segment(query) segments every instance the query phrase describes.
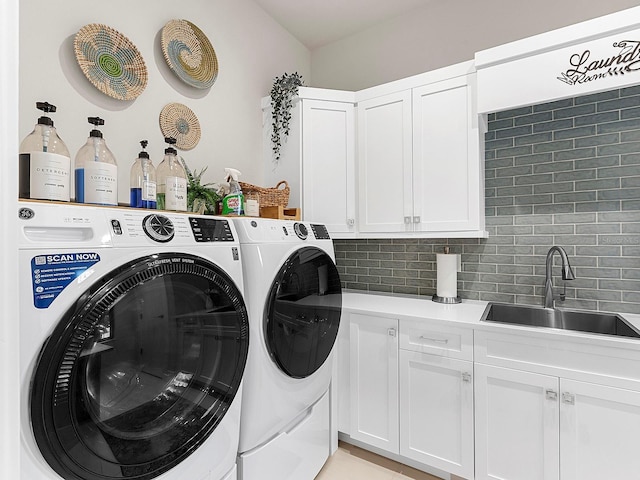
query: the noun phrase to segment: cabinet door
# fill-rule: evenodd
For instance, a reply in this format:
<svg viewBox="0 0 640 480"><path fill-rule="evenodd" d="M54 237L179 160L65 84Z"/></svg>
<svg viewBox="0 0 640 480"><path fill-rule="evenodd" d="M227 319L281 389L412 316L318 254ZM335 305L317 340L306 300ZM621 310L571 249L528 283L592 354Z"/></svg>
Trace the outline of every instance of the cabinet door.
<svg viewBox="0 0 640 480"><path fill-rule="evenodd" d="M640 474L640 457L637 452L640 441L640 392L569 380L561 379L560 418L561 458L561 480L594 480L622 478L638 478Z"/></svg>
<svg viewBox="0 0 640 480"><path fill-rule="evenodd" d="M476 463L476 479L515 480L559 480L559 412L558 401L559 383L558 378L554 377L475 363L475 392Z"/></svg>
<svg viewBox="0 0 640 480"><path fill-rule="evenodd" d="M337 425L338 431L350 435L350 420L350 344L349 340L350 334L350 314L344 311L341 318L336 346L334 347L335 351L335 362L337 373L337 380L334 381L337 386L338 395L337 398L337 414L338 420Z"/></svg>
<svg viewBox="0 0 640 480"><path fill-rule="evenodd" d="M413 89L413 175L414 219L416 231L451 231L478 230L480 226L481 194L481 160L477 138L479 133L472 115L471 95L467 75Z"/></svg>
<svg viewBox="0 0 640 480"><path fill-rule="evenodd" d="M310 100L304 99L302 103L302 155L303 159L302 178L302 213L305 220L325 224L331 234L355 233L355 140L354 105L350 103Z"/></svg>
<svg viewBox="0 0 640 480"><path fill-rule="evenodd" d="M474 471L473 447L473 387L472 378L473 366L472 362L404 350L400 350L400 454L417 461L443 470L465 478L473 478Z"/></svg>
<svg viewBox="0 0 640 480"><path fill-rule="evenodd" d="M393 453L398 453L398 340L397 332L398 326L397 319L356 314L352 314L350 318L350 404L351 430L350 434L352 438Z"/></svg>
<svg viewBox="0 0 640 480"><path fill-rule="evenodd" d="M363 232L397 232L412 231L413 203L411 189L412 168L411 121L411 92L407 90L358 103L358 176L359 180L358 211L359 230Z"/></svg>

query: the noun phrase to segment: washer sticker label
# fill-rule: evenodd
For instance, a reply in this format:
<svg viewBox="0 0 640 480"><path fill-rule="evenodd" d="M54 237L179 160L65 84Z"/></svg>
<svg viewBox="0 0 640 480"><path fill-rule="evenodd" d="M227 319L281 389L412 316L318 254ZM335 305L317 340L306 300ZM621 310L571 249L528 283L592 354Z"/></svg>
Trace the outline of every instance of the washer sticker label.
<svg viewBox="0 0 640 480"><path fill-rule="evenodd" d="M88 252L80 253L68 253L62 254L56 253L48 255L39 255L32 258L31 263L31 272L34 301L34 307L41 309L48 308L58 295L72 282L79 276L96 263L100 261L100 257L98 253Z"/></svg>

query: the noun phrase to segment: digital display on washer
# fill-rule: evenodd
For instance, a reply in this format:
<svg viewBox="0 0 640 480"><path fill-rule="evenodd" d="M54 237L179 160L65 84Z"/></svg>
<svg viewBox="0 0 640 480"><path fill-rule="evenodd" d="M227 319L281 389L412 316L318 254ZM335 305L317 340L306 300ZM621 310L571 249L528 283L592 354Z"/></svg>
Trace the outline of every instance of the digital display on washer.
<svg viewBox="0 0 640 480"><path fill-rule="evenodd" d="M189 217L189 223L196 241L197 242L235 241L228 221L219 219L196 217Z"/></svg>

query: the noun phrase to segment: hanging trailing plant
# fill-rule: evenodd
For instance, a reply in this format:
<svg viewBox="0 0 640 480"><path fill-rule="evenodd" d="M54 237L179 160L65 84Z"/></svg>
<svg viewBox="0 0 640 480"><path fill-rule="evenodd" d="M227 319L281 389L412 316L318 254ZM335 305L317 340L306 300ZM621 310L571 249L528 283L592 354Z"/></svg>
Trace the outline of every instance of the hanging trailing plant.
<svg viewBox="0 0 640 480"><path fill-rule="evenodd" d="M303 77L296 72L291 74L284 73L281 77L275 78L270 94L271 98L272 114L272 128L271 137L274 160L277 164L280 158L280 151L282 142L289 134L290 129L289 124L291 117L291 111L293 104L293 99L298 93L298 88L304 85Z"/></svg>

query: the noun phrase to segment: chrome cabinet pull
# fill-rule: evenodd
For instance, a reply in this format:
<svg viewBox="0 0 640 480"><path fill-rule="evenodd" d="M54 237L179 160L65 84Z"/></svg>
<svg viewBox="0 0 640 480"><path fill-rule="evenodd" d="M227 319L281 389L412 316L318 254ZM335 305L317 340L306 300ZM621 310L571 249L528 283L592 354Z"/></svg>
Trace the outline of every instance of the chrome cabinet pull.
<svg viewBox="0 0 640 480"><path fill-rule="evenodd" d="M567 392L563 392L562 395L562 400L564 403L572 405L575 404L575 396L572 394Z"/></svg>
<svg viewBox="0 0 640 480"><path fill-rule="evenodd" d="M420 223L420 216L414 216L413 219L413 223Z"/></svg>
<svg viewBox="0 0 640 480"><path fill-rule="evenodd" d="M392 337L395 337L396 335L396 329L394 328L389 328L388 331L388 335Z"/></svg>
<svg viewBox="0 0 640 480"><path fill-rule="evenodd" d="M425 340L430 342L444 344L448 344L449 339L441 339L433 338L422 336L418 337L422 340Z"/></svg>
<svg viewBox="0 0 640 480"><path fill-rule="evenodd" d="M551 400L557 400L557 392L553 390L549 389L545 391L546 399Z"/></svg>
<svg viewBox="0 0 640 480"><path fill-rule="evenodd" d="M470 383L472 379L472 377L471 373L467 372L463 372L461 376L462 376L462 378L463 382Z"/></svg>
<svg viewBox="0 0 640 480"><path fill-rule="evenodd" d="M355 225L355 219L351 218L348 218L347 220L347 224L348 226L352 226Z"/></svg>
<svg viewBox="0 0 640 480"><path fill-rule="evenodd" d="M404 223L406 224L410 224L411 222L411 217L409 216L405 216L404 219Z"/></svg>

